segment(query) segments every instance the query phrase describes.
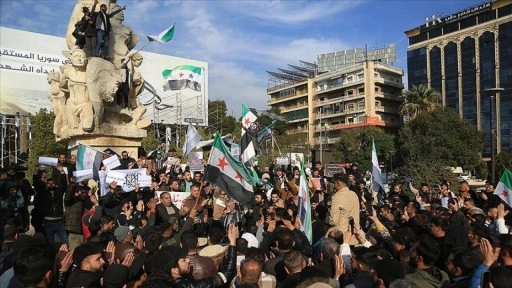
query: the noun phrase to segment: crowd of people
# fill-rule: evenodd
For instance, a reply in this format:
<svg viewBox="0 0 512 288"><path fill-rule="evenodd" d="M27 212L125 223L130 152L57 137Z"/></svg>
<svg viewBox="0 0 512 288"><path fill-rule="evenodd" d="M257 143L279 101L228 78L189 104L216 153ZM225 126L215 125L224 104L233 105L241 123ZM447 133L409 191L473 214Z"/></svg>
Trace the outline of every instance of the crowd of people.
<svg viewBox="0 0 512 288"><path fill-rule="evenodd" d="M169 161L158 161L144 157L135 160L123 152L120 159L122 169L146 168L153 181L150 187L135 186L134 191L126 191L116 182L109 183L108 192L102 197L94 180L77 182L72 173L76 168L76 156L62 154L56 167L50 169L37 166L32 172L15 166L0 171L0 222L2 246L0 257L0 287L292 287L510 287L512 280L512 244L510 207L494 194L494 183L486 183L485 191L476 193L465 180L454 185L446 181L434 186L423 182L417 187L393 183L389 192L375 191L356 164L328 178L320 161L305 169L311 208L311 227L305 227L300 218L299 191L301 172L300 167L276 166L254 167L261 180L255 190L253 205L243 206L231 197L233 191L224 191L204 180L203 171L183 170L179 155L172 149L167 154ZM190 193L178 208L173 197L176 193ZM32 173L32 183L26 180L27 173ZM311 238L304 232L310 228Z"/></svg>

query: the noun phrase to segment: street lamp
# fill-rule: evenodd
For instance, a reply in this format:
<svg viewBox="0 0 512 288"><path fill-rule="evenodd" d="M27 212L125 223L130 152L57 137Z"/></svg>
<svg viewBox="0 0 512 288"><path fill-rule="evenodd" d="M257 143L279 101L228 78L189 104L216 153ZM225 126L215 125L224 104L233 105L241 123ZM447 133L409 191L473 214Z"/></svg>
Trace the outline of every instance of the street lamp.
<svg viewBox="0 0 512 288"><path fill-rule="evenodd" d="M482 90L483 93L487 93L489 95L490 111L490 128L489 126L490 132L491 157L491 182L495 183L494 182L496 178L495 177L495 167L496 149L495 136L494 121L495 107L496 109L495 100L496 94L500 93L500 92L504 91L504 88L489 88L487 89Z"/></svg>

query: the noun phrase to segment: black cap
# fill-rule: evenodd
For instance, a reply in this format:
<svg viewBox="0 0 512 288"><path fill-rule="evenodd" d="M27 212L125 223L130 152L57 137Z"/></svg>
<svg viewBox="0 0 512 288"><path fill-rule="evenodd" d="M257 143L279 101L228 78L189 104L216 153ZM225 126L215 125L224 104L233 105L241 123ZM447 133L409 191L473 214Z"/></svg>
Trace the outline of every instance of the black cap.
<svg viewBox="0 0 512 288"><path fill-rule="evenodd" d="M86 243L81 245L76 248L75 249L73 253L73 259L75 263L79 266L80 266L83 260L89 256L102 253L101 247L100 247L99 243Z"/></svg>

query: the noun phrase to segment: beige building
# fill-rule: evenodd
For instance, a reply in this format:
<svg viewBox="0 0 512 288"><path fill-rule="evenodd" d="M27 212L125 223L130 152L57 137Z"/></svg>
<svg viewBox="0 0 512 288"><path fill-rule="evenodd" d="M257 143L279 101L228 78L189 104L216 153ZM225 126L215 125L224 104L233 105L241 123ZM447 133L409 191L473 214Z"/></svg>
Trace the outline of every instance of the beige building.
<svg viewBox="0 0 512 288"><path fill-rule="evenodd" d="M328 150L339 138L343 129L365 126L379 126L391 130L397 130L401 124L399 109L401 102L400 96L404 87L402 81L403 71L395 67L371 61L364 61L338 71L328 72L310 77L306 73L293 75L283 80L287 80L267 89L267 94L271 97L267 102L269 106L279 108L283 116L289 119L287 134L304 132L308 134L309 144L317 149L324 151ZM287 75L269 72L272 77L284 77ZM324 159L316 158L326 163L331 160L328 153Z"/></svg>

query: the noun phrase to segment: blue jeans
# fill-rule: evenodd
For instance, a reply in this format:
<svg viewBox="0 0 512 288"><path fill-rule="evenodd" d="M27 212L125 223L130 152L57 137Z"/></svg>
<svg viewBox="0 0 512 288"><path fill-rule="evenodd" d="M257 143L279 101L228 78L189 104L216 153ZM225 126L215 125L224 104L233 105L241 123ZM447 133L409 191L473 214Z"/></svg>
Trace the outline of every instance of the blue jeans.
<svg viewBox="0 0 512 288"><path fill-rule="evenodd" d="M97 30L97 39L96 46L94 50L93 56L108 57L109 55L109 33L103 30ZM101 49L101 56L100 53L100 47Z"/></svg>
<svg viewBox="0 0 512 288"><path fill-rule="evenodd" d="M64 223L62 222L52 222L44 220L44 233L47 240L50 244L54 244L54 234L58 234L57 235L62 243L68 244L68 240L66 232L64 227Z"/></svg>

